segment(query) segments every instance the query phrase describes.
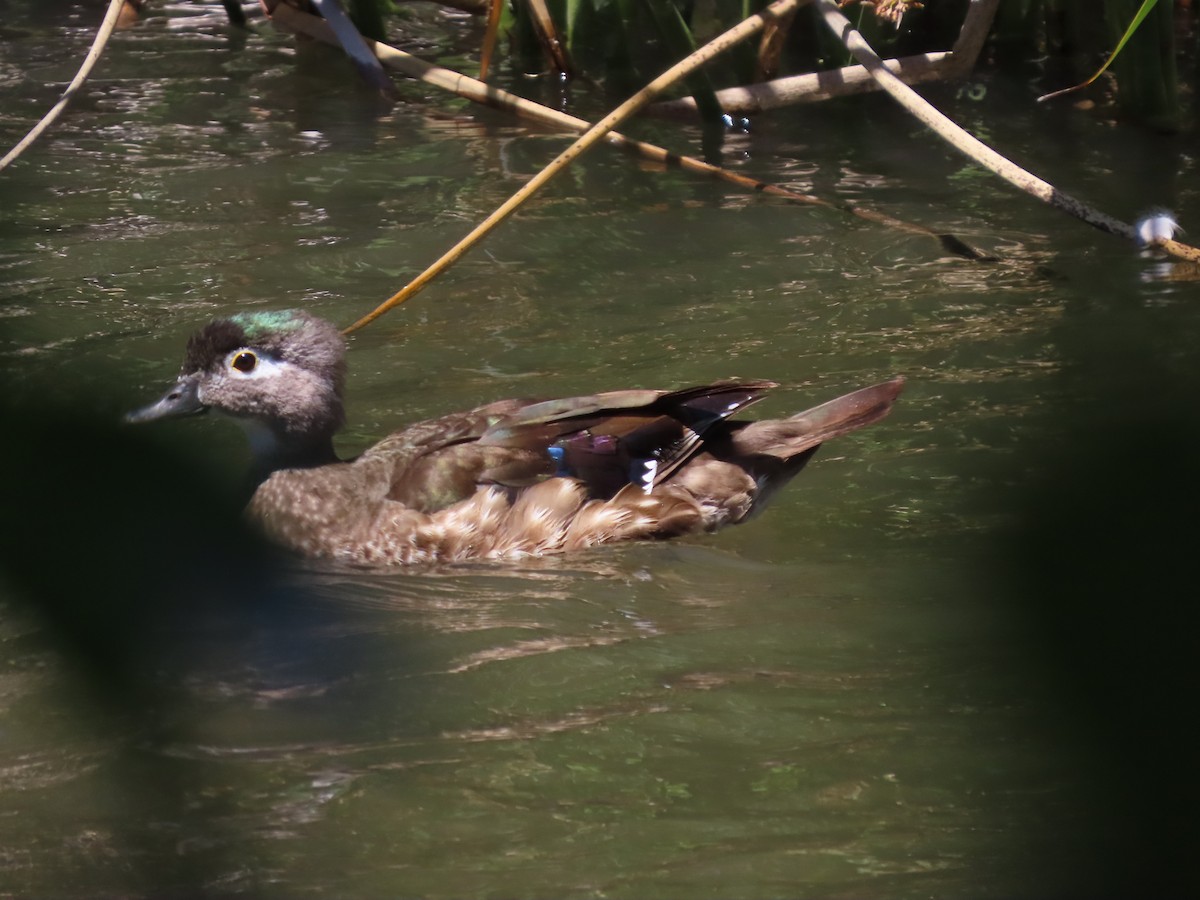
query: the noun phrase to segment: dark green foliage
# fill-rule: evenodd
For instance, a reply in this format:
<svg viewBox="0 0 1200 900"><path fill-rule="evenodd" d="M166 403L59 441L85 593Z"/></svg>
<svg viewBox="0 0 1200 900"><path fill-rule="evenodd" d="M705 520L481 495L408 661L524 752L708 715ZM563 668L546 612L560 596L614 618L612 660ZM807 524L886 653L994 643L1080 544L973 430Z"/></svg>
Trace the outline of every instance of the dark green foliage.
<svg viewBox="0 0 1200 900"><path fill-rule="evenodd" d="M679 0L549 0L547 5L580 75L603 84L613 95L626 95L641 87L696 48L769 5L769 0L717 0L702 4ZM900 28L876 18L869 7L850 6L848 15L882 54L947 49L957 36L966 8L966 0L946 0L931 11L916 9L906 14ZM847 54L842 46L819 22L811 9L801 9L786 34L781 75L847 65ZM718 118L710 92L715 89L758 81L759 41L751 39L726 52L689 81L685 89L697 98L704 119ZM533 32L528 5L522 0L512 0L509 24L516 65L523 71L539 71L548 67Z"/></svg>
<svg viewBox="0 0 1200 900"><path fill-rule="evenodd" d="M366 37L381 41L386 41L387 37L385 22L385 15L389 14L395 10L390 0L346 0L346 8L348 14L360 32Z"/></svg>
<svg viewBox="0 0 1200 900"><path fill-rule="evenodd" d="M591 80L602 82L614 94L632 93L692 50L709 35L698 30L691 16L690 5L670 0L647 2L628 0L549 0L548 6L579 72ZM513 36L519 64L525 71L545 69L546 65L533 34L528 8L521 0L513 5ZM706 75L688 87L712 95L705 84L711 77Z"/></svg>
<svg viewBox="0 0 1200 900"><path fill-rule="evenodd" d="M659 34L669 54L676 59L682 59L697 50L696 42L678 7L669 0L648 0L647 5ZM696 101L702 121L716 123L721 119L723 112L716 97L713 83L707 72L701 68L685 79L685 84Z"/></svg>
<svg viewBox="0 0 1200 900"><path fill-rule="evenodd" d="M714 0L704 5L680 0L549 0L549 9L576 67L576 74L603 84L612 95L627 96L706 41L767 5L766 0ZM1080 3L1075 0L1004 0L997 13L989 53L995 62L1023 67L1039 65L1044 75L1039 94L1086 80L1112 52L1143 0L1105 0L1099 3ZM1160 0L1116 59L1109 78L1090 91L1093 98L1105 99L1102 85L1108 85L1115 107L1124 116L1167 130L1178 130L1183 120L1177 55L1182 50L1194 56L1197 46L1177 47L1176 36L1194 28L1195 10L1176 10L1172 0ZM952 48L968 9L968 0L931 0L906 12L898 26L876 17L869 6L851 3L845 14L882 56L902 56ZM799 10L789 30L783 52L780 75L844 66L851 62L844 48L821 24L812 8ZM687 83L685 90L695 96L705 121L717 118L712 90L758 80L758 41L751 40L724 54ZM516 65L525 72L546 70L547 64L530 25L526 0L513 0L509 20Z"/></svg>
<svg viewBox="0 0 1200 900"><path fill-rule="evenodd" d="M1117 99L1123 113L1131 117L1141 118L1149 124L1168 130L1176 130L1179 124L1180 110L1175 58L1174 26L1172 20L1172 0L1160 0L1115 60L1114 67L1119 87ZM1110 44L1116 45L1141 5L1140 0L1105 0L1105 18Z"/></svg>
<svg viewBox="0 0 1200 900"><path fill-rule="evenodd" d="M1079 3L1068 0L1006 0L999 8L991 41L995 60L1006 65L1025 65L1039 59L1045 75L1039 88L1046 93L1076 84L1090 78L1111 54L1142 5L1142 0L1105 0L1101 3ZM1196 9L1176 9L1173 0L1160 0L1117 56L1107 76L1087 91L1088 98L1112 104L1121 116L1170 131L1180 128L1184 117L1179 80L1180 67L1195 70L1196 43L1186 46L1175 38L1195 31Z"/></svg>

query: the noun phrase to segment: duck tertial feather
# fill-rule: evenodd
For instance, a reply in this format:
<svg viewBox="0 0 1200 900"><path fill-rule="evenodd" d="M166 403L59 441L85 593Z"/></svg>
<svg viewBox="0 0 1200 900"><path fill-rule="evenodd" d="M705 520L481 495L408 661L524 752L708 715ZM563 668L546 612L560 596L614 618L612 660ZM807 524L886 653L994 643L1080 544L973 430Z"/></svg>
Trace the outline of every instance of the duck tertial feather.
<svg viewBox="0 0 1200 900"><path fill-rule="evenodd" d="M261 479L247 512L275 541L302 554L366 564L396 564L521 556L584 548L606 542L682 535L743 521L803 467L822 442L883 419L903 387L901 378L865 388L786 419L749 421L731 418L777 385L764 381L729 381L675 391L627 390L554 400L506 400L412 425L385 438L352 461L337 461L331 439L343 422L344 343L334 326L301 311L241 314L209 324L188 342L182 373L163 399L128 417L133 422L219 410L246 426Z"/></svg>

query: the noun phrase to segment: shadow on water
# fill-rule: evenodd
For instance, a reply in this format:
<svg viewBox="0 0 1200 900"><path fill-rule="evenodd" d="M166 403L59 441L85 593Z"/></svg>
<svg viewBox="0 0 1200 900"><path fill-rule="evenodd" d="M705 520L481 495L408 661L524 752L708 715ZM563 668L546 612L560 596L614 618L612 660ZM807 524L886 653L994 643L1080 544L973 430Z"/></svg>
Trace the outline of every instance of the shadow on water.
<svg viewBox="0 0 1200 900"><path fill-rule="evenodd" d="M1194 864L1200 841L1195 812L1199 798L1193 771L1198 751L1194 722L1197 700L1196 664L1200 656L1200 614L1196 602L1197 510L1200 506L1196 451L1200 437L1200 379L1191 348L1183 349L1177 327L1121 291L1101 290L1071 310L1054 335L1067 361L1058 378L1060 400L1044 409L1048 433L1060 432L1062 441L1034 448L1037 456L1022 463L1024 488L1015 501L1016 525L994 545L1002 601L1020 620L1031 690L1049 738L1072 763L1074 783L1060 799L1074 805L1069 812L1052 803L1046 815L1078 824L1059 833L1056 862L1068 896L1200 896L1200 878Z"/></svg>
<svg viewBox="0 0 1200 900"><path fill-rule="evenodd" d="M51 657L52 685L44 690L27 684L24 693L49 707L43 716L10 703L3 780L10 801L41 786L66 783L91 769L100 797L79 789L75 809L47 812L29 808L23 826L62 814L63 848L46 847L46 859L6 857L8 888L20 887L21 872L47 866L61 869L59 885L77 884L80 895L181 894L200 897L216 887L214 878L241 870L236 857L246 819L236 799L202 803L212 778L197 773L196 759L253 753L253 730L214 727L230 697L251 704L318 693L347 677L355 662L349 654L323 653L327 633L347 616L311 593L290 565L241 523L242 495L221 482L196 454L150 430L123 427L84 408L5 399L0 405L8 436L0 448L0 589L24 624L6 628L5 683L44 664L28 661ZM17 725L28 717L43 740L58 741L51 755L30 744ZM371 699L361 696L343 726L369 712ZM416 705L416 699L390 695L387 702ZM237 891L255 893L255 877Z"/></svg>

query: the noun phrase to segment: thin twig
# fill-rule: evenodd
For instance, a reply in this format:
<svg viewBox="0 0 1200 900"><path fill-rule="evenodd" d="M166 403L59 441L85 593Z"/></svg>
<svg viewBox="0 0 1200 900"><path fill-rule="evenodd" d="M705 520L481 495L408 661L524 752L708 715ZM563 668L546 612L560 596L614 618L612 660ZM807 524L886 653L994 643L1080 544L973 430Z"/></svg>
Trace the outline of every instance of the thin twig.
<svg viewBox="0 0 1200 900"><path fill-rule="evenodd" d="M545 0L525 0L534 30L544 50L556 72L570 77L573 73L573 67L568 57L566 48L560 37Z"/></svg>
<svg viewBox="0 0 1200 900"><path fill-rule="evenodd" d="M479 77L480 81L486 81L489 73L491 60L497 41L503 8L504 0L491 0L488 10L486 28L481 48Z"/></svg>
<svg viewBox="0 0 1200 900"><path fill-rule="evenodd" d="M85 81L98 61L117 24L124 0L110 0L106 14L87 54L77 73L56 104L0 161L0 172L19 157L24 150L38 139L59 117L75 94Z"/></svg>

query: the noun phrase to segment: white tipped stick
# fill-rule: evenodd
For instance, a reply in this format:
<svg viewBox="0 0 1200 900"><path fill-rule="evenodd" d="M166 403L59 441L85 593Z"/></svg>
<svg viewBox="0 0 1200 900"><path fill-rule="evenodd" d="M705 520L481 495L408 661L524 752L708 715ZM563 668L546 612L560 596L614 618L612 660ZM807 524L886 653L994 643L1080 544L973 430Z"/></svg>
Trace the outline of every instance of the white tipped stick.
<svg viewBox="0 0 1200 900"><path fill-rule="evenodd" d="M1156 245L1165 240L1172 240L1176 234L1183 232L1173 214L1167 210L1156 210L1138 219L1134 226L1140 244L1144 247Z"/></svg>

